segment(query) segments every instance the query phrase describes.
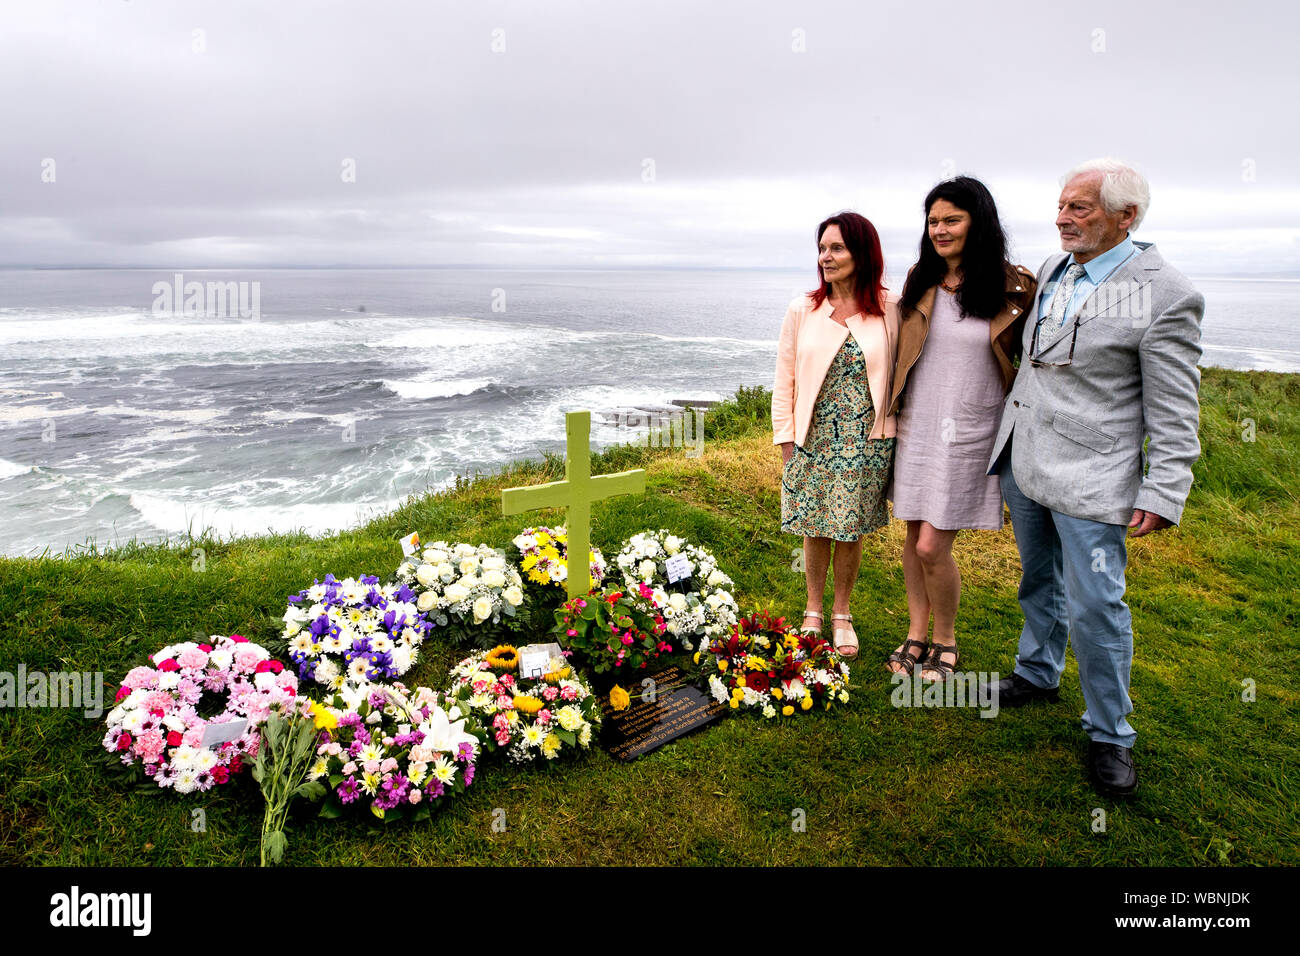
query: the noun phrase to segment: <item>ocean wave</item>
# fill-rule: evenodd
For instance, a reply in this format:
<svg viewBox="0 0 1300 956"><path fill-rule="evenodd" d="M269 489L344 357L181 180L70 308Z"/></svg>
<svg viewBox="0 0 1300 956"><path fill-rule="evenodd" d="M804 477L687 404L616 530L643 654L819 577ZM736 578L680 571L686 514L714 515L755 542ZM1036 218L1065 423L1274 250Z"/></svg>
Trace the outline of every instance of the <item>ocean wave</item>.
<svg viewBox="0 0 1300 956"><path fill-rule="evenodd" d="M0 481L30 473L36 470L36 466L18 463L6 459L0 458Z"/></svg>
<svg viewBox="0 0 1300 956"><path fill-rule="evenodd" d="M375 515L395 509L400 503L400 499L372 502L347 502L259 505L235 507L173 499L154 494L135 492L129 496L130 506L149 524L168 534L200 533L209 531L221 538L270 533L283 533L304 530L313 535L344 530L357 526Z"/></svg>
<svg viewBox="0 0 1300 956"><path fill-rule="evenodd" d="M494 383L489 379L455 379L443 381L416 380L383 380L382 385L403 399L413 401L469 395L489 387Z"/></svg>

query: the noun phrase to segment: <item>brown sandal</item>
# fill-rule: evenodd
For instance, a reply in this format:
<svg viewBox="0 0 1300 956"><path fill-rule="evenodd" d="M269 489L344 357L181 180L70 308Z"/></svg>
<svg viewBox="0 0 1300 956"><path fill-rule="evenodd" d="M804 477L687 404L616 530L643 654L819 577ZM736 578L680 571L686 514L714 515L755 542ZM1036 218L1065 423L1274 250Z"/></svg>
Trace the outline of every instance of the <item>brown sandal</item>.
<svg viewBox="0 0 1300 956"><path fill-rule="evenodd" d="M945 682L953 677L956 665L960 658L956 644L938 644L932 643L928 654L922 665L922 679L931 683L938 683ZM925 678L926 670L937 672L940 676L936 678ZM950 664L942 659L945 654L951 654L954 659Z"/></svg>
<svg viewBox="0 0 1300 956"><path fill-rule="evenodd" d="M893 674L905 673L910 676L914 671L915 666L924 660L931 644L927 641L919 641L908 638L900 648L890 654L886 663L886 668ZM908 652L911 645L919 648L919 654L914 657ZM902 665L902 671L888 667L889 663L896 663Z"/></svg>

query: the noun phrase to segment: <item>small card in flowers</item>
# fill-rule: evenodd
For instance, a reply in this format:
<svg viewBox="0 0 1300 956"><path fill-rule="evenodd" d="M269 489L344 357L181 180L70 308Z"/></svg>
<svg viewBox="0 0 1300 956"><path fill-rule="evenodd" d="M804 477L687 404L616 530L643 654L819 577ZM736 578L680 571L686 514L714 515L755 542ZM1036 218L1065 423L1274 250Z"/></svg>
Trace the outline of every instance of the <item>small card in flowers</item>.
<svg viewBox="0 0 1300 956"><path fill-rule="evenodd" d="M236 740L244 734L248 724L246 719L241 718L229 722L209 724L205 726L200 746L202 748L210 748L215 747L223 743Z"/></svg>
<svg viewBox="0 0 1300 956"><path fill-rule="evenodd" d="M677 554L667 559L664 564L669 585L687 579L691 576L691 562L689 556L685 554Z"/></svg>
<svg viewBox="0 0 1300 956"><path fill-rule="evenodd" d="M519 648L519 672L524 678L535 679L547 673L552 672L551 661L557 658L563 661L563 653L561 647L556 643L527 645Z"/></svg>
<svg viewBox="0 0 1300 956"><path fill-rule="evenodd" d="M418 532L413 532L409 535L400 539L399 543L401 545L404 557L408 558L416 552L419 548L419 539Z"/></svg>

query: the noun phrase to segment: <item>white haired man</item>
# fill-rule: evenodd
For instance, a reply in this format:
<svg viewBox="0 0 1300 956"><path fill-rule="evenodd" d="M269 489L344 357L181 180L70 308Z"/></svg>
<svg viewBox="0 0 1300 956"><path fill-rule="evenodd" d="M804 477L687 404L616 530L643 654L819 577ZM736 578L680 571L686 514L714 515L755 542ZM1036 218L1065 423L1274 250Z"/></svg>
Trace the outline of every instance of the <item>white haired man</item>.
<svg viewBox="0 0 1300 956"><path fill-rule="evenodd" d="M1192 482L1192 466L1198 455L1200 326L1205 301L1182 274L1167 264L1153 245L1130 240L1149 204L1149 189L1142 175L1116 160L1085 162L1063 176L1056 223L1065 255L1051 256L1039 270L1036 310L1025 323L1022 366L1007 400L989 471L999 474L1023 567L1018 596L1025 616L1014 673L998 684L999 706L1016 706L1035 700L1057 700L1067 641L1072 638L1085 704L1081 722L1090 739L1088 766L1093 786L1106 795L1127 796L1137 788L1132 752L1136 734L1126 718L1133 708L1128 692L1133 643L1130 613L1125 603L1126 529L1135 537L1178 523Z"/></svg>

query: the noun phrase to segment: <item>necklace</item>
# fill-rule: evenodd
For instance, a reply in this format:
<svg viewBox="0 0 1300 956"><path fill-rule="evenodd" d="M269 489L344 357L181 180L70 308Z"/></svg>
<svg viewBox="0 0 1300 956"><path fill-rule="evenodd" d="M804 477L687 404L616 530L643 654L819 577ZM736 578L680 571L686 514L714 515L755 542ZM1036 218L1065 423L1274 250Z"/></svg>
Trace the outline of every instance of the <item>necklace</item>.
<svg viewBox="0 0 1300 956"><path fill-rule="evenodd" d="M955 286L949 286L945 277L940 284L944 290L951 294L955 294L961 286L961 281L959 280Z"/></svg>

